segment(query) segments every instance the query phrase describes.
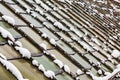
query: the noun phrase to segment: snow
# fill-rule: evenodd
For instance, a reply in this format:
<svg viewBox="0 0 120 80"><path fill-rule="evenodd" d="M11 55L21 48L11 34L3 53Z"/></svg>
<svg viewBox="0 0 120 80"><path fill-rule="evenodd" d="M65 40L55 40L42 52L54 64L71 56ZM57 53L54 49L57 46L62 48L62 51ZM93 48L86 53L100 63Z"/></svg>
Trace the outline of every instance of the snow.
<svg viewBox="0 0 120 80"><path fill-rule="evenodd" d="M98 71L98 74L102 75L100 74L102 74L102 70L100 68Z"/></svg>
<svg viewBox="0 0 120 80"><path fill-rule="evenodd" d="M15 41L15 44L19 46L20 47L22 47L22 43L19 41Z"/></svg>
<svg viewBox="0 0 120 80"><path fill-rule="evenodd" d="M103 73L106 75L110 75L112 73L108 72Z"/></svg>
<svg viewBox="0 0 120 80"><path fill-rule="evenodd" d="M56 56L54 54L50 54L50 56L52 56L55 60L56 58Z"/></svg>
<svg viewBox="0 0 120 80"><path fill-rule="evenodd" d="M7 60L0 58L0 61L6 68L8 70L19 80L30 80L28 79L24 79L22 75L18 69L10 62L7 61Z"/></svg>
<svg viewBox="0 0 120 80"><path fill-rule="evenodd" d="M83 73L79 68L76 73L78 75L82 74Z"/></svg>
<svg viewBox="0 0 120 80"><path fill-rule="evenodd" d="M43 9L42 11L38 6L35 8L35 11L39 12L41 15L44 15Z"/></svg>
<svg viewBox="0 0 120 80"><path fill-rule="evenodd" d="M3 15L2 18L10 24L13 25L15 25L15 21L12 17L5 15Z"/></svg>
<svg viewBox="0 0 120 80"><path fill-rule="evenodd" d="M40 70L44 72L45 72L45 69L43 65L41 63L38 68Z"/></svg>
<svg viewBox="0 0 120 80"><path fill-rule="evenodd" d="M87 74L89 74L92 78L94 80L109 80L109 78L110 78L114 75L120 71L120 65L119 63L116 67L116 69L111 73L107 74L107 75L102 77L98 77L92 74L94 73L90 72L87 72Z"/></svg>
<svg viewBox="0 0 120 80"><path fill-rule="evenodd" d="M42 43L41 42L40 47L41 47L45 50L47 50L47 48L46 44Z"/></svg>
<svg viewBox="0 0 120 80"><path fill-rule="evenodd" d="M39 0L34 0L37 4L41 4L41 1Z"/></svg>
<svg viewBox="0 0 120 80"><path fill-rule="evenodd" d="M54 18L50 17L52 16L48 16L46 17L48 21L49 19L51 22L55 22Z"/></svg>
<svg viewBox="0 0 120 80"><path fill-rule="evenodd" d="M71 73L70 68L66 65L64 65L64 71L70 74Z"/></svg>
<svg viewBox="0 0 120 80"><path fill-rule="evenodd" d="M111 55L115 58L116 58L120 57L120 51L116 50L113 50Z"/></svg>
<svg viewBox="0 0 120 80"><path fill-rule="evenodd" d="M32 64L35 66L39 66L39 64L37 60L32 60Z"/></svg>
<svg viewBox="0 0 120 80"><path fill-rule="evenodd" d="M54 7L53 10L56 11L60 9L58 7Z"/></svg>
<svg viewBox="0 0 120 80"><path fill-rule="evenodd" d="M31 17L32 15L35 19L37 16L35 13L31 13Z"/></svg>
<svg viewBox="0 0 120 80"><path fill-rule="evenodd" d="M41 36L41 37L46 38L48 37L46 33L43 33Z"/></svg>
<svg viewBox="0 0 120 80"><path fill-rule="evenodd" d="M28 8L26 8L26 12L29 13L32 11Z"/></svg>
<svg viewBox="0 0 120 80"><path fill-rule="evenodd" d="M34 28L33 27L35 26L31 23L30 22L30 27Z"/></svg>
<svg viewBox="0 0 120 80"><path fill-rule="evenodd" d="M15 40L11 33L6 30L0 26L0 32L2 36L2 37L11 39L12 41L16 41Z"/></svg>
<svg viewBox="0 0 120 80"><path fill-rule="evenodd" d="M31 58L31 54L29 50L25 48L21 47L15 46L15 49L19 51L23 58L24 57L25 57L29 59Z"/></svg>
<svg viewBox="0 0 120 80"><path fill-rule="evenodd" d="M58 21L54 22L54 25L58 27L58 28L63 30L64 26L59 22Z"/></svg>
<svg viewBox="0 0 120 80"><path fill-rule="evenodd" d="M19 9L15 9L15 13L20 13Z"/></svg>
<svg viewBox="0 0 120 80"><path fill-rule="evenodd" d="M53 71L49 70L48 70L44 72L44 75L49 78L53 79L55 77L55 73Z"/></svg>
<svg viewBox="0 0 120 80"><path fill-rule="evenodd" d="M8 40L8 44L11 45L13 45L13 42L10 40Z"/></svg>
<svg viewBox="0 0 120 80"><path fill-rule="evenodd" d="M49 41L52 45L56 45L56 43L55 39L51 38Z"/></svg>
<svg viewBox="0 0 120 80"><path fill-rule="evenodd" d="M62 62L63 61L61 61L57 59L56 58L53 62L59 66L61 68L64 66Z"/></svg>

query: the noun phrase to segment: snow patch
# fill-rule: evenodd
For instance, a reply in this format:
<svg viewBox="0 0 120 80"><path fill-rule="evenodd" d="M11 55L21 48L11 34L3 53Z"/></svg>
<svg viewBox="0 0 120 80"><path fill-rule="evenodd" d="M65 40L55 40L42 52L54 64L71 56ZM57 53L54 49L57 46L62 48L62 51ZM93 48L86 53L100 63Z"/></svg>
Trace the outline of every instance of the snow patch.
<svg viewBox="0 0 120 80"><path fill-rule="evenodd" d="M44 72L45 72L45 69L43 65L41 63L38 68L40 70Z"/></svg>
<svg viewBox="0 0 120 80"><path fill-rule="evenodd" d="M24 79L22 75L18 69L15 67L17 66L15 66L10 62L5 59L4 59L0 57L0 61L6 68L8 70L19 80L30 80L28 79Z"/></svg>
<svg viewBox="0 0 120 80"><path fill-rule="evenodd" d="M15 25L15 21L12 17L5 15L3 15L2 18L10 24L13 25Z"/></svg>
<svg viewBox="0 0 120 80"><path fill-rule="evenodd" d="M53 62L59 66L61 68L64 66L62 62L63 61L61 61L57 59L56 58Z"/></svg>
<svg viewBox="0 0 120 80"><path fill-rule="evenodd" d="M41 37L46 38L48 37L46 33L43 33L41 36Z"/></svg>
<svg viewBox="0 0 120 80"><path fill-rule="evenodd" d="M78 75L82 74L83 73L79 68L76 73Z"/></svg>
<svg viewBox="0 0 120 80"><path fill-rule="evenodd" d="M111 55L115 58L116 58L120 57L120 51L116 50L113 50Z"/></svg>
<svg viewBox="0 0 120 80"><path fill-rule="evenodd" d="M2 37L11 39L12 41L16 41L15 40L11 33L6 30L0 26L0 32L2 36Z"/></svg>
<svg viewBox="0 0 120 80"><path fill-rule="evenodd" d="M64 71L70 74L71 73L70 68L66 65L64 65Z"/></svg>
<svg viewBox="0 0 120 80"><path fill-rule="evenodd" d="M44 72L44 75L49 78L53 79L55 77L55 73L53 71L49 70L48 70Z"/></svg>
<svg viewBox="0 0 120 80"><path fill-rule="evenodd" d="M120 65L119 63L116 67L116 68L113 72L106 75L107 76L99 77L95 76L92 72L87 72L87 74L89 74L92 78L94 80L107 80L116 74L120 71Z"/></svg>
<svg viewBox="0 0 120 80"><path fill-rule="evenodd" d="M51 38L49 41L51 44L56 46L56 43L55 39Z"/></svg>
<svg viewBox="0 0 120 80"><path fill-rule="evenodd" d="M15 45L15 49L19 51L21 53L22 57L25 57L29 59L31 58L31 54L29 50L25 48L16 46Z"/></svg>
<svg viewBox="0 0 120 80"><path fill-rule="evenodd" d="M19 41L15 41L15 43L17 46L22 47L22 43Z"/></svg>
<svg viewBox="0 0 120 80"><path fill-rule="evenodd" d="M40 47L41 47L45 50L47 50L47 48L46 44L42 43L41 42Z"/></svg>
<svg viewBox="0 0 120 80"><path fill-rule="evenodd" d="M63 30L64 26L59 22L58 21L54 22L54 25L58 27L58 28Z"/></svg>
<svg viewBox="0 0 120 80"><path fill-rule="evenodd" d="M32 60L32 64L35 66L39 66L39 64L37 60Z"/></svg>

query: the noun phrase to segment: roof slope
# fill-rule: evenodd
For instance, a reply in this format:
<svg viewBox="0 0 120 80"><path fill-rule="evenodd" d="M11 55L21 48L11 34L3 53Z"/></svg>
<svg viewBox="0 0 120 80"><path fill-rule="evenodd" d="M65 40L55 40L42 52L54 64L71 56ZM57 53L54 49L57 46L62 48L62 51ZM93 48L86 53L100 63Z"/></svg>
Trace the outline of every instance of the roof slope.
<svg viewBox="0 0 120 80"><path fill-rule="evenodd" d="M113 72L116 67L119 63L119 59L120 55L118 54L115 58L113 51L115 50L120 51L119 35L120 31L120 26L117 21L119 20L115 17L115 20L105 16L101 17L102 14L106 14L99 11L98 9L99 13L92 13L91 8L87 8L86 6L89 6L90 2L101 6L99 2L92 2L92 0L85 0L88 2L82 2L82 0L78 1L79 0L68 2L69 0L62 2L55 0L0 0L0 25L7 33L0 31L0 53L6 56L7 60L17 67L20 71L24 78L31 80L47 80L51 79L60 80L92 80L92 76L87 72L92 72L94 75L99 77L104 76L109 72ZM0 72L2 73L0 76L0 80L16 80L16 77L2 65L0 65ZM113 78L117 78L120 76L115 76L120 71L117 71L116 74L112 75L109 80L113 80ZM4 15L9 16L7 19L3 17ZM2 36L3 32L7 37ZM14 39L11 38L10 33Z"/></svg>

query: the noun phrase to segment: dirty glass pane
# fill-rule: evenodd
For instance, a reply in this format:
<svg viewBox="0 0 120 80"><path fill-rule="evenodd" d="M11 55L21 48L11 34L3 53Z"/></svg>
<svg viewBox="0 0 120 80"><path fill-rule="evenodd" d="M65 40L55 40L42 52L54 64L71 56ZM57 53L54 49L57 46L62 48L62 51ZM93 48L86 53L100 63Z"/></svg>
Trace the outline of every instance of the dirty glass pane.
<svg viewBox="0 0 120 80"><path fill-rule="evenodd" d="M73 80L70 76L66 75L66 73L61 74L63 75L58 75L55 77L59 80Z"/></svg>
<svg viewBox="0 0 120 80"><path fill-rule="evenodd" d="M15 3L11 0L6 0L6 2L11 3Z"/></svg>
<svg viewBox="0 0 120 80"><path fill-rule="evenodd" d="M4 42L5 40L6 39L2 39L4 38L0 35L0 42Z"/></svg>
<svg viewBox="0 0 120 80"><path fill-rule="evenodd" d="M41 32L47 34L49 38L53 38L53 39L57 40L59 39L55 36L56 35L52 33L54 32L52 32L46 28L45 27L43 28L38 28Z"/></svg>
<svg viewBox="0 0 120 80"><path fill-rule="evenodd" d="M8 58L20 57L20 54L17 52L12 48L8 45L6 44L7 45L0 46L0 53L1 53Z"/></svg>
<svg viewBox="0 0 120 80"><path fill-rule="evenodd" d="M8 31L12 34L14 38L16 37L20 37L22 35L20 34L14 29L12 29L14 28L7 23L5 22L0 22L0 26L7 30Z"/></svg>
<svg viewBox="0 0 120 80"><path fill-rule="evenodd" d="M24 77L29 79L30 80L49 80L42 74L44 73L41 73L38 69L33 66L27 61L23 59L18 59L20 60L13 60L9 62L11 62L18 68ZM24 66L23 67L23 65L24 65ZM29 73L29 74L28 75L28 73ZM33 77L33 75L34 75L34 76Z"/></svg>
<svg viewBox="0 0 120 80"><path fill-rule="evenodd" d="M85 75L81 75L80 77L79 75L80 80L92 80L89 76Z"/></svg>
<svg viewBox="0 0 120 80"><path fill-rule="evenodd" d="M41 53L39 49L32 44L27 40L24 38L22 38L17 41L20 41L23 45L23 47L28 49L31 53L38 53L36 54Z"/></svg>
<svg viewBox="0 0 120 80"><path fill-rule="evenodd" d="M75 21L73 19L69 19L73 24L80 28L83 28L83 26L79 24Z"/></svg>
<svg viewBox="0 0 120 80"><path fill-rule="evenodd" d="M69 54L74 54L75 52L70 48L72 47L70 47L65 43L63 41L59 40L58 42L57 40L57 45L62 49Z"/></svg>
<svg viewBox="0 0 120 80"><path fill-rule="evenodd" d="M32 24L36 27L42 27L42 24L36 20L31 16L26 14L22 14L23 17Z"/></svg>
<svg viewBox="0 0 120 80"><path fill-rule="evenodd" d="M58 14L55 12L51 12L52 14L56 16L59 20L63 19L63 17L62 17Z"/></svg>
<svg viewBox="0 0 120 80"><path fill-rule="evenodd" d="M2 66L4 65L0 64L0 72L1 72L0 76L0 80L16 80L16 78L8 71L7 71L5 67Z"/></svg>
<svg viewBox="0 0 120 80"><path fill-rule="evenodd" d="M77 49L77 50L83 54L87 52L80 46L82 45L80 45L75 42L71 43L70 44L70 45Z"/></svg>
<svg viewBox="0 0 120 80"><path fill-rule="evenodd" d="M24 0L17 0L17 2L18 2L23 6L26 8L32 9L31 8L30 6L27 6L29 5L25 3Z"/></svg>
<svg viewBox="0 0 120 80"><path fill-rule="evenodd" d="M59 69L60 68L51 61L50 62L50 58L49 60L46 56L42 56L40 57L33 57L33 59L37 60L40 64L44 64L42 65L46 68L45 69L54 71L58 71Z"/></svg>
<svg viewBox="0 0 120 80"><path fill-rule="evenodd" d="M77 54L73 55L70 56L72 57L80 64L84 67L86 68L90 68L91 67L89 63L82 57Z"/></svg>
<svg viewBox="0 0 120 80"><path fill-rule="evenodd" d="M29 36L32 40L39 44L44 40L35 32L30 28L28 27L20 27L20 28L24 33L25 31L25 34ZM26 30L27 30L27 31L26 32Z"/></svg>
<svg viewBox="0 0 120 80"><path fill-rule="evenodd" d="M68 32L68 33L71 37L72 38L76 38L78 41L80 38L72 32Z"/></svg>
<svg viewBox="0 0 120 80"><path fill-rule="evenodd" d="M65 41L70 42L72 41L72 39L66 35L65 34L64 32L57 32L57 34L61 36Z"/></svg>
<svg viewBox="0 0 120 80"><path fill-rule="evenodd" d="M37 12L33 11L31 11L31 14L35 15L39 20L43 22L44 21L46 21L46 19Z"/></svg>
<svg viewBox="0 0 120 80"><path fill-rule="evenodd" d="M4 15L10 16L15 19L16 25L22 25L20 24L25 25L26 25L20 18L15 15L16 14L11 13L11 11L7 9L7 8L0 4L0 10L3 14L4 12Z"/></svg>
<svg viewBox="0 0 120 80"><path fill-rule="evenodd" d="M57 31L59 31L59 29L54 26L49 22L43 22L43 23L46 27L51 29L56 32Z"/></svg>
<svg viewBox="0 0 120 80"><path fill-rule="evenodd" d="M69 19L67 18L71 18L66 14L61 11L62 10L57 10L59 14L60 14L66 18Z"/></svg>
<svg viewBox="0 0 120 80"><path fill-rule="evenodd" d="M50 50L46 52L49 52L47 53L54 54L55 55L57 59L61 60L64 64L68 65L73 73L77 73L76 72L78 68L77 66L76 66L72 63L63 55L62 54L64 53L61 53L56 50ZM72 66L72 67L71 68L71 66Z"/></svg>
<svg viewBox="0 0 120 80"><path fill-rule="evenodd" d="M18 10L20 12L24 12L22 13L26 12L16 4L17 5L10 5L16 12Z"/></svg>

